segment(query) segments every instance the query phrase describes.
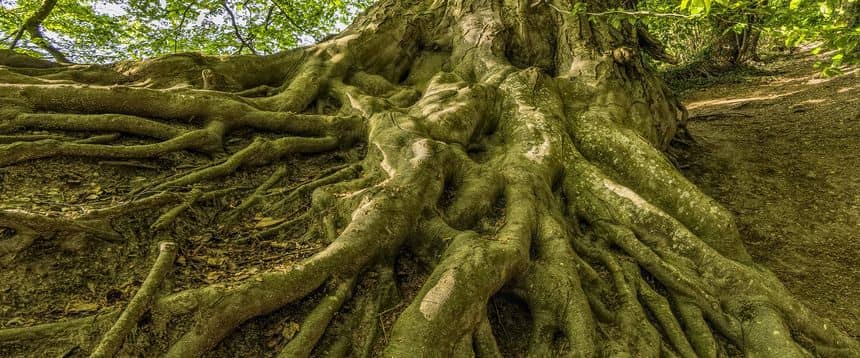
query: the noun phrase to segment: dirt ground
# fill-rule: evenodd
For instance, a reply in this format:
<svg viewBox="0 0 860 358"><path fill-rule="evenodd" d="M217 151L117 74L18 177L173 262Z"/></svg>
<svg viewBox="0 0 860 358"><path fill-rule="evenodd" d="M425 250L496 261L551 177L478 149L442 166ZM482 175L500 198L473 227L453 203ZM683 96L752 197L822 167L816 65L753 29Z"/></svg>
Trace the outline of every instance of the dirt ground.
<svg viewBox="0 0 860 358"><path fill-rule="evenodd" d="M355 150L316 156L296 156L285 163L287 174L278 184L266 192L264 202L247 213L238 225L224 226L222 214L238 206L240 201L271 175L275 166L243 171L213 183L216 188L236 188L236 193L196 204L178 216L167 231L144 230L169 208L158 207L142 210L114 222L112 227L124 237L122 242L109 242L91 237L62 235L49 239L41 239L12 258L0 258L0 329L22 327L86 317L98 317L125 307L145 277L157 255L157 242L166 238L176 241L180 248L174 268L165 285L167 292L241 280L253 274L304 259L322 248L316 242L297 240L305 230L302 225L290 228L273 237L260 238L256 234L279 223L281 215L269 211L265 204L283 197L297 187L361 155ZM175 153L162 158L130 162L111 162L94 159L51 158L0 168L0 210L25 211L56 217L74 218L93 210L116 207L131 199L136 189L161 182L179 173L184 173L211 159L199 154ZM317 292L304 300L265 317L251 320L240 328L240 333L227 338L209 354L218 357L255 356L273 356L295 332L294 327L320 297ZM87 356L77 342L97 340L86 332L73 332L42 344L34 350L32 345L13 343L0 345L0 357ZM137 345L146 346L145 335L140 335L140 341L134 340L118 356L146 356L135 351ZM305 211L310 195L303 195L291 208L295 211ZM8 239L13 233L0 227L0 240ZM170 323L182 327L191 321L183 317ZM144 323L142 329L145 333L153 324ZM201 187L205 192L214 188Z"/></svg>
<svg viewBox="0 0 860 358"><path fill-rule="evenodd" d="M744 83L726 83L690 91L684 95L684 102L690 111L690 130L697 143L684 151L679 163L687 176L736 215L745 244L757 262L774 271L790 291L821 316L827 318L855 337L860 337L860 74L857 68L848 68L842 76L820 78L812 66L816 59L807 53L789 57L775 58L764 66L770 74L745 78Z"/></svg>

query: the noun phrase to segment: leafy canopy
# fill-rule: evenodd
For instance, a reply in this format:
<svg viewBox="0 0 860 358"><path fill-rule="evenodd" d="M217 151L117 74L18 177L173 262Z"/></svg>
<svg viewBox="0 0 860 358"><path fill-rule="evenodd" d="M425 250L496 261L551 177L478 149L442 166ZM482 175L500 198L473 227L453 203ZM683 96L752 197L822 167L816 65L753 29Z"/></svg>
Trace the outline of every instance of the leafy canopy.
<svg viewBox="0 0 860 358"><path fill-rule="evenodd" d="M103 63L131 58L142 58L177 52L198 51L210 54L226 54L249 53L268 54L318 40L342 27L359 11L368 5L372 0L174 0L59 0L50 15L41 23L46 37L74 61ZM21 24L41 6L43 0L0 0L0 37L8 45ZM24 35L20 48L41 54L41 50Z"/></svg>

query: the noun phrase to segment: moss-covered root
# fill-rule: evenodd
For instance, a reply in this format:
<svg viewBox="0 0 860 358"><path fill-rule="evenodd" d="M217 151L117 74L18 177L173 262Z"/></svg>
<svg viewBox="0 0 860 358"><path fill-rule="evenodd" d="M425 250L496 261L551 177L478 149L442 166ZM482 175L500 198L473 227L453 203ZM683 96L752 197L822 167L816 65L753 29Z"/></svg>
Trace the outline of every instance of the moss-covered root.
<svg viewBox="0 0 860 358"><path fill-rule="evenodd" d="M172 242L160 242L159 247L159 254L149 273L143 283L118 319L103 337L89 357L94 358L102 358L113 357L119 349L131 330L136 325L155 297L155 293L172 266L177 250L176 244Z"/></svg>
<svg viewBox="0 0 860 358"><path fill-rule="evenodd" d="M228 287L215 286L183 293L166 298L161 304L164 309L192 306L197 307L202 318L169 349L166 356L173 357L196 356L210 348L241 323L249 319L272 311L305 296L333 277L352 277L376 260L396 251L412 228L426 205L426 197L440 195L442 174L438 172L446 158L444 150L436 144L398 130L387 121L381 121L370 140L374 142L392 140L413 141L413 145L405 147L376 145L379 151L367 157L368 164L385 174L388 178L357 195L352 195L343 199L357 204L351 212L351 221L328 247L305 261L276 271L259 275L239 285ZM325 318L332 312L329 308L320 308L319 317ZM308 341L317 335L310 329L307 334ZM345 299L339 294L337 300Z"/></svg>
<svg viewBox="0 0 860 358"><path fill-rule="evenodd" d="M161 139L169 139L187 132L178 127L152 120L131 115L111 114L93 114L89 115L77 114L37 113L20 113L11 120L0 123L0 131L9 132L23 129L56 130L84 132L99 132L110 131L139 136Z"/></svg>
<svg viewBox="0 0 860 358"><path fill-rule="evenodd" d="M194 171L156 186L152 190L159 191L176 186L187 185L225 176L232 173L242 166L256 166L268 164L288 154L295 153L316 153L336 149L339 143L338 139L333 137L314 138L294 137L285 137L272 140L268 140L260 138L255 139L251 144L231 155L228 159L221 163Z"/></svg>
<svg viewBox="0 0 860 358"><path fill-rule="evenodd" d="M505 274L514 270L508 265L522 260L511 260L510 255L516 255L509 245L492 242L473 233L467 233L455 238L443 259L428 279L416 298L400 316L395 324L385 353L386 357L411 357L452 356L457 344L466 336L471 336L486 313L486 305L490 296L504 284Z"/></svg>
<svg viewBox="0 0 860 358"><path fill-rule="evenodd" d="M505 192L507 202L518 204L505 207L507 222L492 238L481 236L473 232L463 232L454 238L441 260L425 283L415 299L400 316L394 326L391 339L384 353L386 357L419 356L448 356L454 353L465 338L469 339L484 317L488 299L515 275L523 271L528 260L530 240L535 229L537 201L531 188L533 184L526 178L509 178L510 184Z"/></svg>
<svg viewBox="0 0 860 358"><path fill-rule="evenodd" d="M601 175L594 167L581 162L577 167L579 188L573 192L585 202L600 203L596 206L581 206L577 212L594 225L596 234L620 248L665 288L686 298L677 301L683 305L677 310L688 327L685 334L691 347L704 356L713 354L712 344L706 337L709 333L701 325L695 312L688 304L693 303L718 332L749 354L766 357L783 357L804 356L807 352L789 332L798 332L813 342L817 353L826 356L838 356L847 352L858 353L858 343L833 327L811 318L812 314L789 295L785 289L770 272L728 258L687 230L682 224L636 193ZM672 317L666 314L665 304L637 279L639 268L627 270L628 282L632 284L664 330L677 351L690 353L680 336ZM611 257L602 260L611 270Z"/></svg>
<svg viewBox="0 0 860 358"><path fill-rule="evenodd" d="M69 156L123 159L142 158L152 158L165 154L182 150L193 149L208 151L220 147L225 128L223 123L216 121L201 129L186 132L175 137L154 144L124 145L107 145L60 141L51 139L29 142L17 142L0 146L0 167L28 160L58 156Z"/></svg>
<svg viewBox="0 0 860 358"><path fill-rule="evenodd" d="M281 165L271 174L267 180L262 183L235 208L225 215L225 224L230 225L236 222L241 215L247 210L251 208L263 199L266 192L285 177L289 171L287 165Z"/></svg>
<svg viewBox="0 0 860 358"><path fill-rule="evenodd" d="M26 327L14 328L9 328L0 330L0 343L25 342L43 342L50 340L58 339L72 342L82 345L91 338L92 333L107 330L114 323L121 313L118 309L102 314L58 322L49 323Z"/></svg>
<svg viewBox="0 0 860 358"><path fill-rule="evenodd" d="M346 300L350 297L356 280L353 278L334 284L332 292L320 301L318 305L306 316L297 335L293 337L283 350L278 355L279 358L302 358L310 356L311 352L325 332L334 316L340 309Z"/></svg>
<svg viewBox="0 0 860 358"><path fill-rule="evenodd" d="M345 166L337 167L330 171L325 171L309 182L304 183L293 189L283 198L274 203L271 207L276 209L288 207L295 201L302 196L318 188L328 185L355 178L361 171L361 164L350 164Z"/></svg>
<svg viewBox="0 0 860 358"><path fill-rule="evenodd" d="M560 219L546 214L541 221L539 234L532 244L533 257L526 272L512 283L515 292L527 302L533 318L533 326L529 354L533 356L549 356L554 354L553 344L559 335L565 337L569 346L568 353L572 356L590 357L597 353L597 333L592 311L579 279L578 260L570 245L569 232Z"/></svg>
<svg viewBox="0 0 860 358"><path fill-rule="evenodd" d="M633 131L615 123L609 115L598 107L572 120L573 136L577 148L583 155L611 173L618 175L618 180L633 191L658 207L677 220L716 250L733 259L751 264L751 258L743 246L732 216L727 210L700 190L671 165L664 155ZM623 162L617 158L626 158Z"/></svg>
<svg viewBox="0 0 860 358"><path fill-rule="evenodd" d="M9 227L13 229L18 229L23 233L28 234L37 233L42 237L51 237L60 232L89 234L100 239L111 241L118 241L122 239L121 235L113 230L107 223L101 220L75 220L58 217L47 216L20 211L6 210L0 210L0 226Z"/></svg>

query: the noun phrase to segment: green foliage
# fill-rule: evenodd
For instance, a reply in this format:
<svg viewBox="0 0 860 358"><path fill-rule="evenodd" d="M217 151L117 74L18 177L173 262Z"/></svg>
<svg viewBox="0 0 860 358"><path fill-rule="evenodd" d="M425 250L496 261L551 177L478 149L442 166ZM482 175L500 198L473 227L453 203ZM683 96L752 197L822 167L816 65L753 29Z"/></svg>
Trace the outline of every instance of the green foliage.
<svg viewBox="0 0 860 358"><path fill-rule="evenodd" d="M697 62L712 55L709 51L719 38L732 31L742 37L752 33L759 34L765 41L785 49L795 48L803 43L814 43L816 53L830 50L830 63L820 65L824 75L836 74L843 64L860 62L860 0L638 0L635 10L620 8L597 12L589 12L584 3L578 3L569 12L574 15L585 14L593 19L597 17L607 17L610 24L618 29L624 21L635 23L642 21L650 31L682 65ZM755 40L749 46L758 46L759 41Z"/></svg>
<svg viewBox="0 0 860 358"><path fill-rule="evenodd" d="M831 75L839 73L840 69L844 64L860 62L860 0L826 0L822 1L806 0L790 0L787 5L789 10L774 13L775 25L771 30L782 38L786 47L793 47L805 42L818 41L814 53L829 51L830 62L818 64L824 75ZM785 6L785 0L781 2Z"/></svg>
<svg viewBox="0 0 860 358"><path fill-rule="evenodd" d="M814 53L829 51L831 62L819 65L825 75L835 74L843 64L860 62L860 0L713 0L714 7L711 0L683 0L679 3L674 0L644 0L639 2L640 7L649 11L687 13L700 16L689 17L683 20L662 18L648 18L646 23L651 31L669 47L669 51L686 63L692 62L703 56L707 56L707 47L726 31L733 31L739 34L747 30L760 31L764 40L777 48L791 49L810 42L816 48Z"/></svg>
<svg viewBox="0 0 860 358"><path fill-rule="evenodd" d="M209 54L226 54L249 53L268 54L318 40L342 27L359 11L369 5L372 0L205 0L191 1L169 0L59 0L58 4L42 25L49 40L75 60L81 62L109 62L132 58L142 58L183 51L198 51ZM40 7L41 0L0 0L0 37L7 45L23 22ZM25 52L38 53L43 51L26 40L22 45Z"/></svg>

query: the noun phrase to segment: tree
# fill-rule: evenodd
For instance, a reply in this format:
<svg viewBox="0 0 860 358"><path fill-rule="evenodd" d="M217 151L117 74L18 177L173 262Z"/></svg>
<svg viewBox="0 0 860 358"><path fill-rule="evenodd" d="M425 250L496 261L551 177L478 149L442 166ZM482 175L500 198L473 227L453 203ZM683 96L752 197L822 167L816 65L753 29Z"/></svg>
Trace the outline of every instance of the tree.
<svg viewBox="0 0 860 358"><path fill-rule="evenodd" d="M757 48L761 32L760 26L762 14L756 14L757 7L754 3L746 9L724 11L722 15L713 17L712 21L716 35L714 40L704 51L706 59L704 62L713 70L718 72L739 66L750 60L758 60Z"/></svg>
<svg viewBox="0 0 860 358"><path fill-rule="evenodd" d="M216 346L243 323L306 299L312 306L279 356L321 355L452 356L502 356L496 337L505 327L491 324L488 303L495 296L523 303L529 311L528 353L534 356L712 356L737 349L749 356L794 357L811 353L831 358L860 355L859 343L816 316L791 296L770 271L754 263L742 244L731 214L681 175L662 152L686 121L683 107L643 63L635 26L569 15L573 2L383 0L371 7L341 34L315 45L266 56L212 57L182 54L105 66L45 66L36 60L1 70L2 129L11 143L0 146L0 167L59 156L121 161L170 156L182 152L211 154L211 162L187 161L197 167L128 193L125 202L77 215L14 210L0 211L0 224L15 232L1 242L9 263L36 240L75 234L122 243L124 229L151 243L165 237L185 242L170 226L183 212L219 197L243 197L236 207L216 214L226 229L240 226L263 207L284 218L257 235L277 235L303 227L302 241L320 247L312 256L239 280L216 283L156 297L136 335L112 329L126 354L197 357ZM321 155L355 147L361 155L327 171L276 200L260 195L286 175L278 165L294 155ZM83 351L90 353L117 313L53 324L0 331L0 342L26 347L75 330L95 331L78 337ZM237 172L271 171L271 177L252 188L216 184ZM427 269L413 292L406 289L395 268ZM159 219L126 229L116 223L153 216ZM588 4L595 12L619 5L607 1ZM159 277L169 254L157 260L154 277ZM275 245L285 254L299 239ZM390 312L397 313L392 326L378 318ZM32 129L58 131L62 134L28 133ZM296 204L310 194L308 209ZM136 322L138 313L123 316ZM68 133L97 134L85 138Z"/></svg>
<svg viewBox="0 0 860 358"><path fill-rule="evenodd" d="M65 55L48 42L43 35L41 28L41 24L48 16L56 5L57 0L46 0L32 16L27 19L15 33L9 48L14 50L24 33L27 32L33 41L50 54L59 62L65 63L69 62Z"/></svg>
<svg viewBox="0 0 860 358"><path fill-rule="evenodd" d="M367 0L320 0L316 1L272 0L220 0L188 1L172 0L154 1L144 0L128 1L106 0L17 0L10 3L0 0L0 38L12 48L21 47L35 54L61 54L65 60L59 62L101 63L146 58L177 52L197 51L209 54L269 54L295 47L299 44L321 39L345 25L354 13L367 6Z"/></svg>

